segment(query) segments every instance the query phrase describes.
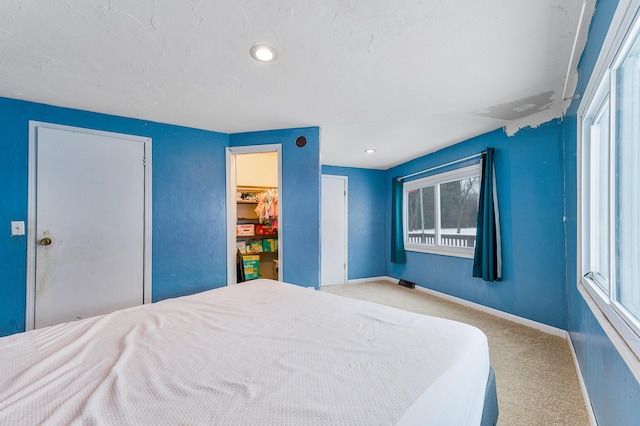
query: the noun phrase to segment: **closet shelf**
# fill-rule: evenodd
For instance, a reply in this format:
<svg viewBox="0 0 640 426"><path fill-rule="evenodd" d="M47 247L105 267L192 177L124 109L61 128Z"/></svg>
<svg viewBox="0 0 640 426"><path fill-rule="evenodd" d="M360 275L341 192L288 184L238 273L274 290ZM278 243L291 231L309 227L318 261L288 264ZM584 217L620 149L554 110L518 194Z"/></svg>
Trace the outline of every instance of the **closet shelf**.
<svg viewBox="0 0 640 426"><path fill-rule="evenodd" d="M263 239L278 238L278 234L268 234L263 235L236 235L237 240L238 239Z"/></svg>
<svg viewBox="0 0 640 426"><path fill-rule="evenodd" d="M254 252L240 252L240 255L244 256L245 255L278 255L278 251L268 252L260 252L256 251Z"/></svg>

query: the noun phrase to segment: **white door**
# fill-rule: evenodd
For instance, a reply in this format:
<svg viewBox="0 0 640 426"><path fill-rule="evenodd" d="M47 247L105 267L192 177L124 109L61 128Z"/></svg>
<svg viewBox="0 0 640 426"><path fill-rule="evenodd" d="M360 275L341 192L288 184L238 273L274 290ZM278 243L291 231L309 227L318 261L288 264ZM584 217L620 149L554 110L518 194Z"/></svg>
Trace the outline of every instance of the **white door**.
<svg viewBox="0 0 640 426"><path fill-rule="evenodd" d="M348 239L347 222L348 218L347 203L347 176L340 176L322 175L321 196L321 285L346 284L348 279L347 268L347 260L348 250L347 245Z"/></svg>
<svg viewBox="0 0 640 426"><path fill-rule="evenodd" d="M34 321L37 328L105 313L143 303L144 297L143 283L145 238L145 143L105 133L93 134L37 126L36 140L35 207L35 286Z"/></svg>

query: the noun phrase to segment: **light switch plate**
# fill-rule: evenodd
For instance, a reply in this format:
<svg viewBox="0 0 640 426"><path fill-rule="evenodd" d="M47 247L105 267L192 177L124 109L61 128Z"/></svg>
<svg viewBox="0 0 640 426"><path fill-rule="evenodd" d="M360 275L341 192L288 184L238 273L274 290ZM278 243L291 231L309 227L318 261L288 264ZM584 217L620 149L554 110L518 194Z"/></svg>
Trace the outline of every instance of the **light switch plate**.
<svg viewBox="0 0 640 426"><path fill-rule="evenodd" d="M25 235L25 222L23 221L11 221L11 234L12 236L16 236Z"/></svg>

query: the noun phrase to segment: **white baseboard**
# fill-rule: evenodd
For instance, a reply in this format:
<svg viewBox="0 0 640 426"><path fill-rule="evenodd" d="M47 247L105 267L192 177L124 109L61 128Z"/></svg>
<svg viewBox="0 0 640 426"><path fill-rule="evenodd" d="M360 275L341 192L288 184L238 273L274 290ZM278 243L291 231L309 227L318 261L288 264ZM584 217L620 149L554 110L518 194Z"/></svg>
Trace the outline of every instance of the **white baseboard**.
<svg viewBox="0 0 640 426"><path fill-rule="evenodd" d="M532 320L508 313L492 308L472 302L453 296L419 286L415 286L417 290L422 291L434 296L468 307L517 323L532 328L542 331L546 333L558 336L567 339L567 331Z"/></svg>
<svg viewBox="0 0 640 426"><path fill-rule="evenodd" d="M423 287L416 285L415 289L446 300L502 318L532 328L539 330L543 332L561 337L566 339L568 335L567 331L515 315L472 302L453 296ZM373 277L349 280L349 284L373 281L387 281L398 284L398 280L388 276Z"/></svg>
<svg viewBox="0 0 640 426"><path fill-rule="evenodd" d="M348 284L352 284L365 282L376 281L386 281L396 283L398 282L398 280L388 276L380 276L376 277L364 278L348 280Z"/></svg>
<svg viewBox="0 0 640 426"><path fill-rule="evenodd" d="M570 333L567 333L567 340L570 347L571 352L579 382L584 401L586 406L587 412L591 426L597 426L597 422L595 416L585 384L583 378L580 367L571 338Z"/></svg>

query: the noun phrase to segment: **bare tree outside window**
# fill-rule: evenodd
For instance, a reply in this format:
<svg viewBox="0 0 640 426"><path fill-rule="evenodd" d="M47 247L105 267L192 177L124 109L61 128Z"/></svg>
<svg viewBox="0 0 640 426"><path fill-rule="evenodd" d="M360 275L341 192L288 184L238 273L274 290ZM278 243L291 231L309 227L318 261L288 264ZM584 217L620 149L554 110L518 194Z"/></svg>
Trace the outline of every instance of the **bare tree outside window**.
<svg viewBox="0 0 640 426"><path fill-rule="evenodd" d="M475 247L476 222L477 216L480 181L479 177L473 177L440 184L441 214L441 244L459 246L461 240L464 240L463 246Z"/></svg>
<svg viewBox="0 0 640 426"><path fill-rule="evenodd" d="M467 178L411 189L406 192L407 202L407 242L414 244L471 248L475 247L476 225L480 184L480 176L473 176ZM436 197L439 197L439 213L436 209ZM439 239L436 231L439 227Z"/></svg>
<svg viewBox="0 0 640 426"><path fill-rule="evenodd" d="M435 190L434 186L428 186L413 191L409 191L408 196L408 207L409 211L408 215L409 221L409 225L408 232L411 242L423 244L435 244Z"/></svg>

